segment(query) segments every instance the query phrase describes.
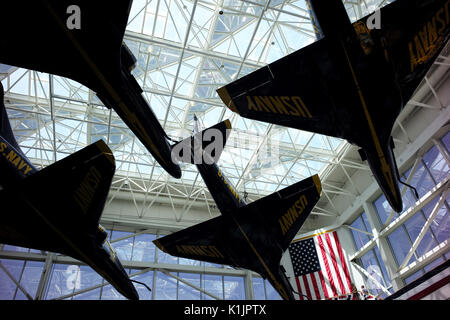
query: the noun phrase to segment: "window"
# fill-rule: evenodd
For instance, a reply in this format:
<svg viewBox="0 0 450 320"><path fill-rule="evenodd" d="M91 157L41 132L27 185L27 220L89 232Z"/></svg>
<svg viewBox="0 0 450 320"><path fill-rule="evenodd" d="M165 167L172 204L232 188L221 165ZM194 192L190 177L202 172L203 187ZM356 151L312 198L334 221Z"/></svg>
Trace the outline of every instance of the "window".
<svg viewBox="0 0 450 320"><path fill-rule="evenodd" d="M443 137L441 139L442 144L443 144L449 154L450 152L450 132L448 133Z"/></svg>
<svg viewBox="0 0 450 320"><path fill-rule="evenodd" d="M258 277L254 277L252 278L253 286L254 300L281 300L281 296L278 293L272 286L269 281L262 279L264 278Z"/></svg>
<svg viewBox="0 0 450 320"><path fill-rule="evenodd" d="M155 297L156 300L176 300L177 296L177 281L176 279L165 274L161 272L157 272L156 282Z"/></svg>
<svg viewBox="0 0 450 320"><path fill-rule="evenodd" d="M374 203L375 208L378 215L379 221L383 224L386 222L392 210L389 204L384 195L381 195Z"/></svg>
<svg viewBox="0 0 450 320"><path fill-rule="evenodd" d="M149 288L152 288L153 284L153 276L154 272L153 271L149 271L132 277L132 279L141 282L145 283ZM133 283L139 295L140 300L151 300L152 298L152 292L147 289L146 287L141 284L135 283ZM137 273L141 271L139 270L131 270L131 274Z"/></svg>
<svg viewBox="0 0 450 320"><path fill-rule="evenodd" d="M408 238L408 235L402 225L388 236L388 239L393 252L397 262L397 266L401 264L409 251L411 247L411 242ZM413 256L410 261L411 262L415 261L415 257Z"/></svg>
<svg viewBox="0 0 450 320"><path fill-rule="evenodd" d="M158 255L157 262L160 263L174 264L178 264L178 260L179 258L166 253L159 249L157 249L158 251ZM164 237L164 235L160 235L159 237Z"/></svg>
<svg viewBox="0 0 450 320"><path fill-rule="evenodd" d="M450 202L450 193L446 200L439 210L434 219L430 227L438 243L441 243L450 238L450 219L448 203ZM437 197L431 201L428 205L424 207L423 212L427 219L431 215L432 211L438 202L440 197Z"/></svg>
<svg viewBox="0 0 450 320"><path fill-rule="evenodd" d="M229 300L245 300L245 291L244 278L240 277L224 276L224 299Z"/></svg>
<svg viewBox="0 0 450 320"><path fill-rule="evenodd" d="M388 236L388 239L396 259L398 265L401 265L421 231L432 210L438 201L439 197L435 198L425 208L417 213L402 225L397 228ZM433 222L430 229L425 233L409 263L413 262L418 257L423 255L443 241L448 240L449 230L448 210L445 203L444 203ZM437 233L439 237L435 237Z"/></svg>
<svg viewBox="0 0 450 320"><path fill-rule="evenodd" d="M435 186L435 184L432 178L429 174L424 165L422 161L421 161L413 175L412 179L410 180L410 184L416 188L418 192L419 196L419 198L422 197L430 190ZM410 205L408 207L412 205L410 203Z"/></svg>
<svg viewBox="0 0 450 320"><path fill-rule="evenodd" d="M37 253L41 253L41 251L39 250L27 248L16 246L8 245L4 245L2 249L2 250L7 251L24 252Z"/></svg>
<svg viewBox="0 0 450 320"><path fill-rule="evenodd" d="M95 288L97 289L90 290L86 292L75 295L74 295L72 299L75 300L99 300L100 295L102 288Z"/></svg>
<svg viewBox="0 0 450 320"><path fill-rule="evenodd" d="M37 291L44 264L43 262L6 260L2 259L0 261L9 274L19 283L29 296L34 299ZM0 270L0 297L3 299L26 300L28 299L21 289L19 289L9 276L2 270Z"/></svg>
<svg viewBox="0 0 450 320"><path fill-rule="evenodd" d="M208 262L204 261L201 261L201 265L203 266L217 268L221 268L222 266L223 265Z"/></svg>
<svg viewBox="0 0 450 320"><path fill-rule="evenodd" d="M146 233L135 234L131 232L115 230L108 230L108 240L124 266L132 261L143 262L149 262L148 268L154 268L154 263L178 263L197 267L195 272L187 271L181 265L178 271L172 271L168 274L152 270L144 272L145 264L138 263L139 269L125 269L128 274L137 274L130 278L144 283L154 291L149 291L143 284L133 283L141 300L159 299L164 300L188 300L213 299L244 300L246 296L245 283L245 273L233 276L221 274L224 266L191 259L173 257L158 250L153 241L158 235ZM74 264L67 264L53 263L51 267L48 282L45 287L44 299L83 300L122 300L126 299L100 275L90 267L79 261ZM0 260L17 281L25 287L28 294L35 297L45 262L40 262L13 260ZM10 278L0 268L0 300L25 299L27 298ZM260 278L262 288L262 299L280 299L279 295L273 289L268 282ZM24 259L31 249L4 245L2 249L24 252ZM42 260L46 259L41 251L36 251ZM154 260L158 251L158 262ZM218 274L209 274L212 270Z"/></svg>
<svg viewBox="0 0 450 320"><path fill-rule="evenodd" d="M280 295L278 293L268 281L265 281L266 289L266 300L280 300L282 299Z"/></svg>
<svg viewBox="0 0 450 320"><path fill-rule="evenodd" d="M420 277L424 274L424 271L421 269L411 275L405 278L404 281L406 285L414 281Z"/></svg>
<svg viewBox="0 0 450 320"><path fill-rule="evenodd" d="M406 221L404 225L409 237L411 240L410 248L419 235L420 232L426 221L425 217L422 211L420 211L407 221ZM423 255L438 244L434 238L430 229L428 229L423 238L420 242L415 252L415 254L419 257Z"/></svg>
<svg viewBox="0 0 450 320"><path fill-rule="evenodd" d="M371 277L365 279L366 287L372 294L376 295L380 295L381 298L387 296L381 288L380 285L387 289L392 285L389 278L383 261L380 254L379 249L376 247L370 251L360 258L361 263L363 267L371 276ZM360 288L357 289L360 290Z"/></svg>
<svg viewBox="0 0 450 320"><path fill-rule="evenodd" d="M436 183L440 182L446 178L450 171L450 169L443 155L441 154L436 146L433 146L427 154L423 158L424 163Z"/></svg>
<svg viewBox="0 0 450 320"><path fill-rule="evenodd" d="M173 256L158 249L158 263L176 264L178 264L178 257Z"/></svg>
<svg viewBox="0 0 450 320"><path fill-rule="evenodd" d="M132 261L137 261L154 262L155 256L156 247L152 241L156 239L156 235L152 234L140 234L135 236L134 241L133 250Z"/></svg>
<svg viewBox="0 0 450 320"><path fill-rule="evenodd" d="M357 250L359 250L371 239L370 236L362 232L352 229L349 230L351 231ZM364 211L359 217L355 219L353 223L352 222L350 226L357 229L368 232L371 232L371 229L365 213Z"/></svg>
<svg viewBox="0 0 450 320"><path fill-rule="evenodd" d="M200 291L189 285L181 281L178 281L178 300L200 300L201 296ZM201 285L200 274L186 273L179 273L178 276L182 279L191 284L199 288L201 287Z"/></svg>
<svg viewBox="0 0 450 320"><path fill-rule="evenodd" d="M17 291L17 287L13 280L2 270L0 270L0 300L13 300L15 296ZM0 262L7 271L12 275L15 280L19 279L24 265L24 261L14 260L9 260L1 259Z"/></svg>
<svg viewBox="0 0 450 320"><path fill-rule="evenodd" d="M114 230L111 234L111 246L114 248L117 253L120 260L132 261L133 249L133 239L134 241L133 233L129 232L118 231ZM117 240L119 239L123 239L121 240Z"/></svg>
<svg viewBox="0 0 450 320"><path fill-rule="evenodd" d="M424 269L421 269L409 276L404 279L406 285L421 277L424 273L429 271L431 270L435 267L439 265L444 262L444 258L440 257L437 259L436 259L425 267Z"/></svg>
<svg viewBox="0 0 450 320"><path fill-rule="evenodd" d="M399 226L388 236L388 240L396 259L397 265L401 265L406 257L439 200L441 195L438 195L421 210L416 213L403 224ZM432 146L418 163L416 169L412 174L410 184L416 188L421 198L438 184L448 178L450 171L448 164L444 156L436 146ZM450 230L449 209L448 202L450 195L439 209L431 224L430 228L427 230L408 263L411 263L431 250L450 237ZM381 222L385 223L392 210L382 194L374 203L377 212ZM419 277L425 272L446 259L439 257L420 270L409 276L404 279L406 283L410 283ZM403 197L404 207L403 212L415 204L416 200L411 190L407 188ZM450 135L448 134L441 140L447 149ZM412 168L405 172L403 177L404 181L410 175ZM395 212L394 217L399 216Z"/></svg>
<svg viewBox="0 0 450 320"><path fill-rule="evenodd" d="M101 300L126 300L126 298L115 289L112 285L108 284L102 288L101 295Z"/></svg>
<svg viewBox="0 0 450 320"><path fill-rule="evenodd" d="M437 147L433 146L424 156L417 166L416 170L412 174L410 184L416 188L420 197L424 196L429 191L437 184L446 178L449 174L450 170L443 155L439 151ZM381 222L384 224L386 222L387 218L392 211L383 194L374 203L377 212ZM414 204L417 200L413 194L412 190L410 188L406 188L404 196L402 197L404 205L403 213ZM407 179L411 173L412 167L406 171L402 177L403 181ZM448 133L444 139L450 139ZM398 217L398 213L394 213L394 217Z"/></svg>
<svg viewBox="0 0 450 320"><path fill-rule="evenodd" d="M76 293L77 292L83 290L102 284L103 278L90 267L82 265L54 264L52 268L48 287L47 288L46 299L52 299ZM81 296L75 295L73 299L99 299L100 295L100 290L89 290ZM67 298L72 299L72 297Z"/></svg>
<svg viewBox="0 0 450 320"><path fill-rule="evenodd" d="M259 277L254 277L252 278L253 286L253 295L255 300L265 300L266 298L265 287L264 283L264 279Z"/></svg>
<svg viewBox="0 0 450 320"><path fill-rule="evenodd" d="M179 258L179 264L185 265L200 266L202 262L198 260L189 259L185 258Z"/></svg>
<svg viewBox="0 0 450 320"><path fill-rule="evenodd" d="M220 275L211 275L205 274L204 276L203 274L202 285L202 289L203 289L209 293L210 293L219 298L223 299L223 285L222 276ZM212 297L202 292L202 299L209 300L213 299Z"/></svg>

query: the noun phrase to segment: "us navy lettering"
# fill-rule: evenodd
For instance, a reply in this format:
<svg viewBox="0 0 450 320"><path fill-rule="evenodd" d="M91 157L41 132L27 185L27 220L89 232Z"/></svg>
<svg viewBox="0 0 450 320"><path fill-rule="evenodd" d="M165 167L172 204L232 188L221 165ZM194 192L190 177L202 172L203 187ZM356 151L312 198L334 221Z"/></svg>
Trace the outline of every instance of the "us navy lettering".
<svg viewBox="0 0 450 320"><path fill-rule="evenodd" d="M214 246L210 245L206 246L207 245L177 245L176 248L178 253L189 254L208 257L223 258L223 256L221 252Z"/></svg>
<svg viewBox="0 0 450 320"><path fill-rule="evenodd" d="M13 150L8 148L7 144L5 142L1 142L0 145L0 155L2 156L12 164L20 171L21 171L26 175L30 173L33 169L22 157Z"/></svg>
<svg viewBox="0 0 450 320"><path fill-rule="evenodd" d="M236 191L228 180L223 174L221 170L218 170L217 173L219 177L220 177L222 181L228 188L235 198L240 202L241 200L240 196L237 191Z"/></svg>
<svg viewBox="0 0 450 320"><path fill-rule="evenodd" d="M101 174L96 167L91 167L86 175L83 179L78 188L75 192L74 196L74 200L77 202L84 214L86 214L95 195L95 191L97 188L101 180Z"/></svg>
<svg viewBox="0 0 450 320"><path fill-rule="evenodd" d="M298 117L309 118L313 117L301 98L297 96L247 96L248 110L253 110L259 112L271 113L276 114L290 115Z"/></svg>
<svg viewBox="0 0 450 320"><path fill-rule="evenodd" d="M306 196L304 194L300 196L300 197L292 206L279 220L279 222L282 234L285 235L299 217L306 207L308 203Z"/></svg>
<svg viewBox="0 0 450 320"><path fill-rule="evenodd" d="M449 12L450 0L448 0L443 7L440 8L430 20L425 23L409 43L408 47L410 55L411 67L411 72L413 72L419 65L427 62L437 51L441 47L437 44L444 32L450 23L450 14Z"/></svg>

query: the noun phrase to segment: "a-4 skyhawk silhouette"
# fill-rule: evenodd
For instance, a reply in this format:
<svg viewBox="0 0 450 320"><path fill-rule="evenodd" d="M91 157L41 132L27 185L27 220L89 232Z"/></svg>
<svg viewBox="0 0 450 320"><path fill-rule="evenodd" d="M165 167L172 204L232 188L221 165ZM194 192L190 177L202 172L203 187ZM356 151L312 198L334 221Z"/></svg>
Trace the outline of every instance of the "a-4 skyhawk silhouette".
<svg viewBox="0 0 450 320"><path fill-rule="evenodd" d="M0 63L11 65L70 78L93 90L106 107L114 110L161 166L175 178L181 178L181 170L178 164L171 161L171 148L170 139L142 94L143 90L131 73L135 66L137 60L125 44L123 39L131 7L132 0L123 0L115 2L103 0L41 0L29 1L18 0L14 1L1 1L0 10L3 14L0 20Z"/></svg>
<svg viewBox="0 0 450 320"><path fill-rule="evenodd" d="M228 136L227 130L231 129L231 123L227 120L201 132L196 129L193 138L187 138L179 143L192 146L182 150L190 150L190 157L184 158L180 161L195 163L220 212L221 216L155 240L154 243L163 251L175 256L244 268L258 273L268 280L283 299L294 300L293 290L283 268L280 264L282 256L320 198L321 190L321 184L318 174L251 203L247 205L244 200L238 193L224 174L213 161L219 158ZM217 148L210 153L208 149L210 140L223 143L222 148ZM221 132L215 139L204 138L211 129ZM215 155L213 160L210 155Z"/></svg>
<svg viewBox="0 0 450 320"><path fill-rule="evenodd" d="M316 42L218 89L217 92L226 106L243 117L344 139L360 147L361 159L367 160L375 178L394 211L401 212L403 205L398 183L400 179L393 151L394 146L391 134L396 119L448 41L449 37L450 16L449 11L450 0L398 0L386 6L375 13L351 24L342 0L309 0L312 6L312 21L316 23L316 34L324 37Z"/></svg>
<svg viewBox="0 0 450 320"><path fill-rule="evenodd" d="M129 299L138 300L139 296L128 275L124 269L116 253L107 240L107 233L99 223L115 170L115 161L111 151L104 142L100 140L69 156L39 171L32 164L22 151L17 142L12 131L3 101L3 87L0 82L0 211L2 215L0 226L0 243L59 253L70 256L87 264L103 277L120 293Z"/></svg>

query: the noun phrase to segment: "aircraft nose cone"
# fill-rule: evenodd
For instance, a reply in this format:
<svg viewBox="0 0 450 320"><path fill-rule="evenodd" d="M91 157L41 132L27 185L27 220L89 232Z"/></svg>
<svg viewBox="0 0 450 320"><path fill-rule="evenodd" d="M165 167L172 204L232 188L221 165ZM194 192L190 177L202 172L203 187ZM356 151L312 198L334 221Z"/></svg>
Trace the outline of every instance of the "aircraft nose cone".
<svg viewBox="0 0 450 320"><path fill-rule="evenodd" d="M136 290L132 282L130 281L129 280L129 284L127 287L123 288L123 294L127 299L135 301L139 300L139 295Z"/></svg>
<svg viewBox="0 0 450 320"><path fill-rule="evenodd" d="M386 199L390 206L394 211L398 213L402 212L403 208L403 201L399 192L393 193L389 192L389 190L383 190Z"/></svg>
<svg viewBox="0 0 450 320"><path fill-rule="evenodd" d="M403 208L403 204L402 201L397 201L399 202L395 202L391 204L393 210L397 212L398 213L402 212Z"/></svg>
<svg viewBox="0 0 450 320"><path fill-rule="evenodd" d="M173 165L171 169L169 170L168 171L169 174L173 176L173 177L177 179L181 178L182 174L181 169L179 165Z"/></svg>

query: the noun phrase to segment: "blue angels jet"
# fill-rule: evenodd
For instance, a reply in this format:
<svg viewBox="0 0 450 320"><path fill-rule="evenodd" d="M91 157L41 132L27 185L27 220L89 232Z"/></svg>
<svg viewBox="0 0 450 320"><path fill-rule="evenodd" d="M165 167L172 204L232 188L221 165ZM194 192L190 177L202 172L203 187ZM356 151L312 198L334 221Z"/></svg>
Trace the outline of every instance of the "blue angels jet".
<svg viewBox="0 0 450 320"><path fill-rule="evenodd" d="M136 59L123 41L124 34L132 2L131 0L113 2L104 0L40 0L30 1L16 0L0 2L0 10L3 14L0 20L0 63L11 65L70 78L84 85L94 91L107 108L112 108L165 170L175 178L181 178L181 170L178 164L172 162L170 140L157 118L142 95L143 90L131 73L136 63Z"/></svg>
<svg viewBox="0 0 450 320"><path fill-rule="evenodd" d="M450 24L449 6L450 0L397 0L371 15L351 24L342 0L308 0L311 5L312 20L316 28L316 35L324 36L314 43L218 89L218 94L226 106L243 117L344 139L358 146L362 160L367 160L376 180L392 208L401 213L403 205L398 183L400 179L393 151L394 146L391 134L396 119L448 41Z"/></svg>
<svg viewBox="0 0 450 320"><path fill-rule="evenodd" d="M0 210L2 214L0 225L0 243L65 254L86 263L111 284L120 293L129 299L138 300L139 296L129 277L125 271L116 253L107 240L107 234L103 227L98 224L115 170L115 161L111 151L104 142L100 140L69 156L39 171L32 164L22 151L13 135L3 100L4 91L0 82Z"/></svg>
<svg viewBox="0 0 450 320"><path fill-rule="evenodd" d="M294 300L293 290L283 268L280 264L282 256L320 198L321 190L321 182L317 175L311 177L265 197L248 204L237 192L225 175L218 167L214 161L219 158L228 136L228 131L231 127L230 122L227 120L201 132L196 132L194 136L181 141L180 144L191 145L191 148L183 148L180 154L180 161L195 163L220 212L220 216L153 241L161 250L175 256L244 268L256 272L269 281L283 299ZM205 138L212 129L222 133L214 138ZM210 148L209 141L217 141L223 147L215 148ZM185 150L190 150L187 160Z"/></svg>

